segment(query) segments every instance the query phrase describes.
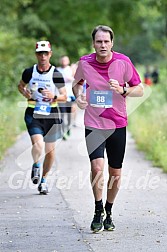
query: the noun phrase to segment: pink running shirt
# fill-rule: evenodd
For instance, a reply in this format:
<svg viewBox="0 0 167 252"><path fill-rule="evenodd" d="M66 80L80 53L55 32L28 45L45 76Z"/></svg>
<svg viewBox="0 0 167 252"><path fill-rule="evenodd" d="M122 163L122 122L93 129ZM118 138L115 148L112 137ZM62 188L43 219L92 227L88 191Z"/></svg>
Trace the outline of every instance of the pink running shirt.
<svg viewBox="0 0 167 252"><path fill-rule="evenodd" d="M112 58L109 62L105 63L99 63L96 59L96 53L89 54L81 57L78 66L74 79L78 81L82 80L86 80L86 97L88 104L87 108L85 110L84 118L84 122L85 126L87 126L99 129L110 129L121 128L127 126L126 98L121 95L113 91L112 94L112 108L96 107L91 106L90 101L90 94L95 91L111 91L108 83L109 79L113 79L118 80L120 86L125 86L127 82L130 87L135 86L141 83L140 77L130 59L126 56L117 52L113 52Z"/></svg>

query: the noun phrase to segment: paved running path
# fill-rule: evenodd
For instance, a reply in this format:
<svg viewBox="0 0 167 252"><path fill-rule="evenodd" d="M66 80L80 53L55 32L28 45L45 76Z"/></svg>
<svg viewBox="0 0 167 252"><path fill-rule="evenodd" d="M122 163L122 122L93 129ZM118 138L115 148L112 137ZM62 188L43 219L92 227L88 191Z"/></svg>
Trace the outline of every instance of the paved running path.
<svg viewBox="0 0 167 252"><path fill-rule="evenodd" d="M137 151L134 141L128 133L127 147L123 171L123 178L121 188L116 200L113 210L114 222L117 229L113 232L108 232L104 231L98 234L92 234L89 228L93 215L94 208L93 201L93 197L89 181L89 174L90 166L86 151L84 139L83 114L79 112L78 117L78 127L72 128L72 134L67 141L58 141L56 148L56 160L53 169L49 176L49 183L50 193L46 196L39 195L36 188L30 181L30 173L32 161L30 152L31 146L29 138L27 133L23 133L17 140L16 144L8 150L7 154L0 164L1 173L0 196L0 252L36 252L40 251L47 252L85 252L89 251L100 252L106 251L127 252L141 251L145 252L149 251L154 252L167 252L167 246L166 240L167 236L167 174L165 174L158 168L152 167L151 162L145 160L143 153ZM105 166L105 181L107 178L107 163ZM104 202L106 200L104 192Z"/></svg>

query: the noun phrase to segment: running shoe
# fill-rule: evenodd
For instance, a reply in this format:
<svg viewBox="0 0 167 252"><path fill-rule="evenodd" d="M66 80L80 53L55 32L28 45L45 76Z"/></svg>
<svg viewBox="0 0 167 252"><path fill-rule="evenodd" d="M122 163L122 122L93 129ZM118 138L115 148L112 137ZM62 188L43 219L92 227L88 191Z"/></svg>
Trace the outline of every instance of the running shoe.
<svg viewBox="0 0 167 252"><path fill-rule="evenodd" d="M63 140L65 140L65 142L68 138L68 135L65 133L63 136Z"/></svg>
<svg viewBox="0 0 167 252"><path fill-rule="evenodd" d="M33 164L32 169L31 175L31 179L34 184L38 184L40 179L40 165L37 164Z"/></svg>
<svg viewBox="0 0 167 252"><path fill-rule="evenodd" d="M48 187L46 183L47 182L43 183L40 183L38 187L38 192L39 190L40 194L44 194L44 195L48 194Z"/></svg>
<svg viewBox="0 0 167 252"><path fill-rule="evenodd" d="M104 221L104 229L108 231L114 231L115 229L115 225L113 223L112 218L112 214L110 213L106 213L107 215L106 214L106 219Z"/></svg>
<svg viewBox="0 0 167 252"><path fill-rule="evenodd" d="M104 211L102 210L95 210L95 212L93 220L91 224L91 229L92 231L97 233L98 232L102 231L104 228L103 223Z"/></svg>
<svg viewBox="0 0 167 252"><path fill-rule="evenodd" d="M69 129L67 132L68 137L69 136L71 135L71 131Z"/></svg>

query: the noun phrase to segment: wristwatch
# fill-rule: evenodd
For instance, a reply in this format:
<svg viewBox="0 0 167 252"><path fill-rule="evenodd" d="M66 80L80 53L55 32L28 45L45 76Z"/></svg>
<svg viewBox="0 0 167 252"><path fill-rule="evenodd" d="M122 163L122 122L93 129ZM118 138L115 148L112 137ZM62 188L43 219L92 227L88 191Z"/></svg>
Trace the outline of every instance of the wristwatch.
<svg viewBox="0 0 167 252"><path fill-rule="evenodd" d="M128 89L126 88L128 87L123 86L123 91L122 95L125 95L126 94Z"/></svg>

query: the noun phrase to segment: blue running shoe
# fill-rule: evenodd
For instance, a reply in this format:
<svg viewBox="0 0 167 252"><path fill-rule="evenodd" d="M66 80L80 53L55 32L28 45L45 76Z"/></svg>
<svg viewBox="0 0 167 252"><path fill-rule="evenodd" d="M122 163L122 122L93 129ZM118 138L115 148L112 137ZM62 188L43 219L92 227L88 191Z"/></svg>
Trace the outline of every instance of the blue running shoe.
<svg viewBox="0 0 167 252"><path fill-rule="evenodd" d="M40 194L44 194L44 195L48 194L48 187L45 181L44 183L40 183L38 187L38 190Z"/></svg>

